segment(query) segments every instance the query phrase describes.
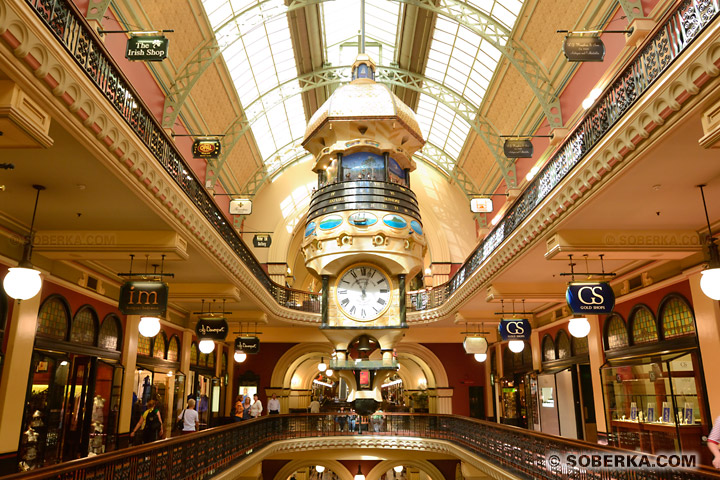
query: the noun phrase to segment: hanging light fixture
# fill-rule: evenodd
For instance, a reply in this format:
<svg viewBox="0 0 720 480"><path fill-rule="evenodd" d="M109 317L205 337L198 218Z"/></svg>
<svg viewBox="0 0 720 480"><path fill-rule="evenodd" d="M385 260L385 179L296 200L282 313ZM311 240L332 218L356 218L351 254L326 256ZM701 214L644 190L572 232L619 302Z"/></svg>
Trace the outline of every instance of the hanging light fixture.
<svg viewBox="0 0 720 480"><path fill-rule="evenodd" d="M359 463L358 465L358 469L357 473L354 477L354 480L365 480L365 477L361 470L361 467Z"/></svg>
<svg viewBox="0 0 720 480"><path fill-rule="evenodd" d="M161 328L160 321L159 317L149 316L141 317L138 327L139 333L145 337L151 338L156 336L159 332Z"/></svg>
<svg viewBox="0 0 720 480"><path fill-rule="evenodd" d="M714 300L720 300L720 255L716 241L713 236L711 229L703 187L706 185L697 185L700 189L703 203L704 210L708 228L707 244L709 256L708 267L701 272L702 276L700 282L701 289L705 295Z"/></svg>
<svg viewBox="0 0 720 480"><path fill-rule="evenodd" d="M589 333L591 328L589 321L584 317L577 317L571 319L568 325L568 329L570 333L573 337L580 338L586 337Z"/></svg>
<svg viewBox="0 0 720 480"><path fill-rule="evenodd" d="M482 362L486 361L487 357L487 354L485 353L479 354L481 353L477 353L473 355L475 356L474 357L477 362Z"/></svg>
<svg viewBox="0 0 720 480"><path fill-rule="evenodd" d="M214 351L215 347L215 342L212 340L204 339L199 341L198 347L201 353L206 354L208 354Z"/></svg>
<svg viewBox="0 0 720 480"><path fill-rule="evenodd" d="M315 468L316 472L321 473L323 473L325 470L325 466L321 465L316 465Z"/></svg>
<svg viewBox="0 0 720 480"><path fill-rule="evenodd" d="M236 363L240 363L244 362L247 358L247 354L242 351L235 351L234 355L234 359Z"/></svg>
<svg viewBox="0 0 720 480"><path fill-rule="evenodd" d="M508 348L513 352L515 353L519 353L523 351L525 347L525 342L522 340L510 340L508 344Z"/></svg>
<svg viewBox="0 0 720 480"><path fill-rule="evenodd" d="M328 368L327 368L325 372L326 376L331 377L333 374L334 373L332 369Z"/></svg>
<svg viewBox="0 0 720 480"><path fill-rule="evenodd" d="M318 365L317 367L320 372L325 372L327 369L327 365L328 364L324 363L324 359L325 358L321 357L321 361Z"/></svg>
<svg viewBox="0 0 720 480"><path fill-rule="evenodd" d="M32 217L29 235L26 237L24 246L23 255L17 267L13 267L9 268L3 282L3 287L8 296L17 300L26 300L32 298L39 293L42 286L42 280L40 276L40 272L34 268L31 262L33 235L34 237L34 225L40 192L46 188L40 185L33 185L33 188L37 190L36 199Z"/></svg>
<svg viewBox="0 0 720 480"><path fill-rule="evenodd" d="M392 469L397 473L401 473L403 471L404 467L401 465L397 465L399 466L396 466Z"/></svg>

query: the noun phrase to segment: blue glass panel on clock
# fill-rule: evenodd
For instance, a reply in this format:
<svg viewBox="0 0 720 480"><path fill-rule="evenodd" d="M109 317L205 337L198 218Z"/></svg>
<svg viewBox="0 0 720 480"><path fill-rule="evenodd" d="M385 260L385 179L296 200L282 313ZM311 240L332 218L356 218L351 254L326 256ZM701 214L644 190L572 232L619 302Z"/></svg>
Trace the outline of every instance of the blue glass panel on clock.
<svg viewBox="0 0 720 480"><path fill-rule="evenodd" d="M375 153L367 152L356 152L342 157L343 179L345 181L371 180L378 181L385 181L385 162L383 156Z"/></svg>
<svg viewBox="0 0 720 480"><path fill-rule="evenodd" d="M319 228L322 230L329 230L335 228L344 222L342 217L338 215L333 215L323 218L319 223Z"/></svg>
<svg viewBox="0 0 720 480"><path fill-rule="evenodd" d="M423 235L423 232L422 227L420 223L414 220L410 223L411 228L415 233L419 235Z"/></svg>
<svg viewBox="0 0 720 480"><path fill-rule="evenodd" d="M311 222L309 223L308 223L305 230L304 235L306 237L314 233L316 227L316 223L315 222Z"/></svg>
<svg viewBox="0 0 720 480"><path fill-rule="evenodd" d="M383 223L389 227L399 229L407 227L407 221L402 217L398 215L390 214L383 217Z"/></svg>

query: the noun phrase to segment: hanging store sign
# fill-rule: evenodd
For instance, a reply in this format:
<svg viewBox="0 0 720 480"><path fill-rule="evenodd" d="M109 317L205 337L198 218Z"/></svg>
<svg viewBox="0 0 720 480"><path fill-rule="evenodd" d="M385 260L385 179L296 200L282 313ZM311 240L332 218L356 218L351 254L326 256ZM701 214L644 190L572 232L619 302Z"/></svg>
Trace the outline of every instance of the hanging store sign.
<svg viewBox="0 0 720 480"><path fill-rule="evenodd" d="M571 310L575 314L608 314L612 313L615 302L615 295L610 285L605 282L574 282L569 284L566 293L566 301Z"/></svg>
<svg viewBox="0 0 720 480"><path fill-rule="evenodd" d="M260 342L258 337L237 337L235 340L235 351L241 351L247 354L255 354L259 353Z"/></svg>
<svg viewBox="0 0 720 480"><path fill-rule="evenodd" d="M224 341L226 339L229 329L227 321L224 317L202 317L197 320L195 331L198 337L202 340Z"/></svg>
<svg viewBox="0 0 720 480"><path fill-rule="evenodd" d="M125 56L128 60L135 61L163 61L167 56L169 40L164 36L158 35L156 36L133 36L128 39L127 43Z"/></svg>
<svg viewBox="0 0 720 480"><path fill-rule="evenodd" d="M471 213L489 213L493 212L493 203L492 199L488 198L471 198L470 203Z"/></svg>
<svg viewBox="0 0 720 480"><path fill-rule="evenodd" d="M506 139L503 146L504 155L508 158L532 158L534 150L533 149L533 145L531 141L527 139Z"/></svg>
<svg viewBox="0 0 720 480"><path fill-rule="evenodd" d="M129 315L145 315L162 316L167 309L168 293L168 285L162 282L156 281L130 281L125 283L121 286L118 307L122 314Z"/></svg>
<svg viewBox="0 0 720 480"><path fill-rule="evenodd" d="M513 318L509 319L502 319L498 327L500 335L503 340L526 340L530 338L531 330L531 325L529 319L520 319Z"/></svg>
<svg viewBox="0 0 720 480"><path fill-rule="evenodd" d="M250 215L252 212L252 201L248 199L234 199L230 201L229 209L229 213L233 215Z"/></svg>
<svg viewBox="0 0 720 480"><path fill-rule="evenodd" d="M219 139L211 138L205 138L203 139L196 139L192 145L193 158L201 158L205 159L218 157L221 151L221 143Z"/></svg>
<svg viewBox="0 0 720 480"><path fill-rule="evenodd" d="M256 234L253 238L253 246L257 248L269 248L272 242L271 236L268 234Z"/></svg>
<svg viewBox="0 0 720 480"><path fill-rule="evenodd" d="M603 62L605 54L605 46L601 39L597 37L573 36L566 36L563 45L563 52L569 62Z"/></svg>

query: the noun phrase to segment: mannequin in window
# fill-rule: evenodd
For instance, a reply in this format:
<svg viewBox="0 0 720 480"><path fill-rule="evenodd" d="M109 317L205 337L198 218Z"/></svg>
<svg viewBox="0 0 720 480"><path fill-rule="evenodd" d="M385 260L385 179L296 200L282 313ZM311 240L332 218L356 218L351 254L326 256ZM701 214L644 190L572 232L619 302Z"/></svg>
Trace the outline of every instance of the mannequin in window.
<svg viewBox="0 0 720 480"><path fill-rule="evenodd" d="M92 421L100 424L104 423L104 408L105 400L101 395L96 395L93 402Z"/></svg>

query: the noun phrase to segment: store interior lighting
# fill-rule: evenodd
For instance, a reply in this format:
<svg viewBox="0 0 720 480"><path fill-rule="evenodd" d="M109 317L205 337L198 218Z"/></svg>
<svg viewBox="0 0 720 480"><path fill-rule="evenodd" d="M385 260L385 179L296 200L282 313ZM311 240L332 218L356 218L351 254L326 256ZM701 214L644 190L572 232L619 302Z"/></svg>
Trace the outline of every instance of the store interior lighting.
<svg viewBox="0 0 720 480"><path fill-rule="evenodd" d="M324 372L326 371L328 367L326 363L325 364L324 359L325 358L321 357L321 360L317 367L320 372Z"/></svg>

